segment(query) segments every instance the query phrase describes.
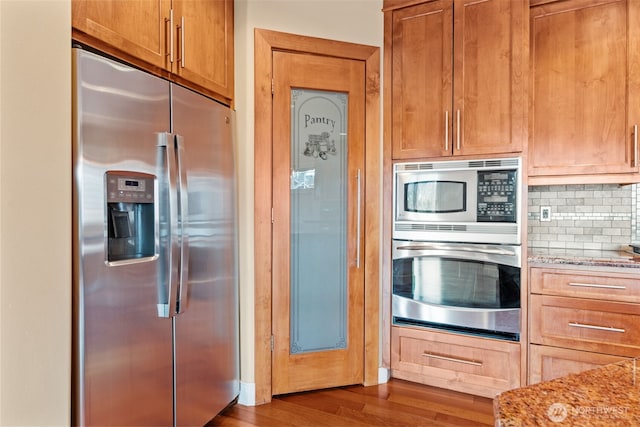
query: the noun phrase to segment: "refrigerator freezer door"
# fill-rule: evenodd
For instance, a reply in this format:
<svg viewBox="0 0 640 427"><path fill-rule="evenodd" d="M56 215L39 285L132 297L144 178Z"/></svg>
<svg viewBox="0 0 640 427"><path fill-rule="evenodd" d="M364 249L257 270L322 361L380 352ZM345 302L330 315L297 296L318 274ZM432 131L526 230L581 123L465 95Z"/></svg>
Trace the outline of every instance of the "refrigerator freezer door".
<svg viewBox="0 0 640 427"><path fill-rule="evenodd" d="M179 304L181 313L174 319L176 327L176 389L177 425L204 425L237 396L239 391L238 340L238 308L236 253L236 211L234 158L231 138L230 109L179 86L172 85L172 131L178 138L182 137L184 148L183 167L186 167L188 187L188 224L185 224L189 235L189 287L182 290Z"/></svg>
<svg viewBox="0 0 640 427"><path fill-rule="evenodd" d="M105 182L106 171L122 171L158 176L156 161L158 133L170 131L169 84L162 80L85 51L74 49L74 205L74 252L74 423L86 425L144 425L165 426L173 424L172 367L172 319L158 317L157 307L159 294L158 283L158 222L146 232L154 233L151 256L119 262L108 262L106 243L108 233ZM133 203L122 203L124 212ZM137 183L125 180L125 185Z"/></svg>

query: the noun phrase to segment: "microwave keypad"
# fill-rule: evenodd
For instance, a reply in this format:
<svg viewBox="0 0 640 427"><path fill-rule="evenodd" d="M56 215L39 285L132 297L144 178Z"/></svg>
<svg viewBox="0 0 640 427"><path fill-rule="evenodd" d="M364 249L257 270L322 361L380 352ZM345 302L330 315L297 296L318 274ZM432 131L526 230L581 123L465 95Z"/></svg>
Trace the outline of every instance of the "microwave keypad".
<svg viewBox="0 0 640 427"><path fill-rule="evenodd" d="M516 197L517 193L516 170L494 171L478 171L477 204L477 220L480 222L516 222Z"/></svg>

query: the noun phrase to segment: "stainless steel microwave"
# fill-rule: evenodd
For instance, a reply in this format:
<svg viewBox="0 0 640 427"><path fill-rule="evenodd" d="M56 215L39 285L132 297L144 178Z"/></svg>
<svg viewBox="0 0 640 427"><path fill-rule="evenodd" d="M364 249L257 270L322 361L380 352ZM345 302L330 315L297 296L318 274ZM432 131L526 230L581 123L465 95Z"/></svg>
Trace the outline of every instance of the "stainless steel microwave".
<svg viewBox="0 0 640 427"><path fill-rule="evenodd" d="M496 159L464 160L394 163L394 207L393 238L403 240L510 244L521 245L521 230L522 216L520 187L522 183L521 158L500 158Z"/></svg>

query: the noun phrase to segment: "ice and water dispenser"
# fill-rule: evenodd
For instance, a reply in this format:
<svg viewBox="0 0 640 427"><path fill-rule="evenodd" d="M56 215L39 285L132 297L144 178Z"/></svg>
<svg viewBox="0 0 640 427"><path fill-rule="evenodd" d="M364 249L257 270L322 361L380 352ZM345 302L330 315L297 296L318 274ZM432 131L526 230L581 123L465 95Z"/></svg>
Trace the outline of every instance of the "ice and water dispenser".
<svg viewBox="0 0 640 427"><path fill-rule="evenodd" d="M155 176L136 172L108 171L105 179L107 204L106 220L108 225L107 257L109 262L133 260L155 256L155 205L154 186Z"/></svg>

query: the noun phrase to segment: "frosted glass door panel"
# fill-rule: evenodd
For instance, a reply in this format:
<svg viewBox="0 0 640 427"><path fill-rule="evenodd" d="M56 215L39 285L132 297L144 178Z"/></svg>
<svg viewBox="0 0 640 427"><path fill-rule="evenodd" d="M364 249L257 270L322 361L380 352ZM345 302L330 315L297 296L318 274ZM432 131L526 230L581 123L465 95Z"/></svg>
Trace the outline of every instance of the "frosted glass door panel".
<svg viewBox="0 0 640 427"><path fill-rule="evenodd" d="M291 93L292 119L291 152L291 260L290 284L291 354L347 348L347 342L347 209L347 93L294 89Z"/></svg>

